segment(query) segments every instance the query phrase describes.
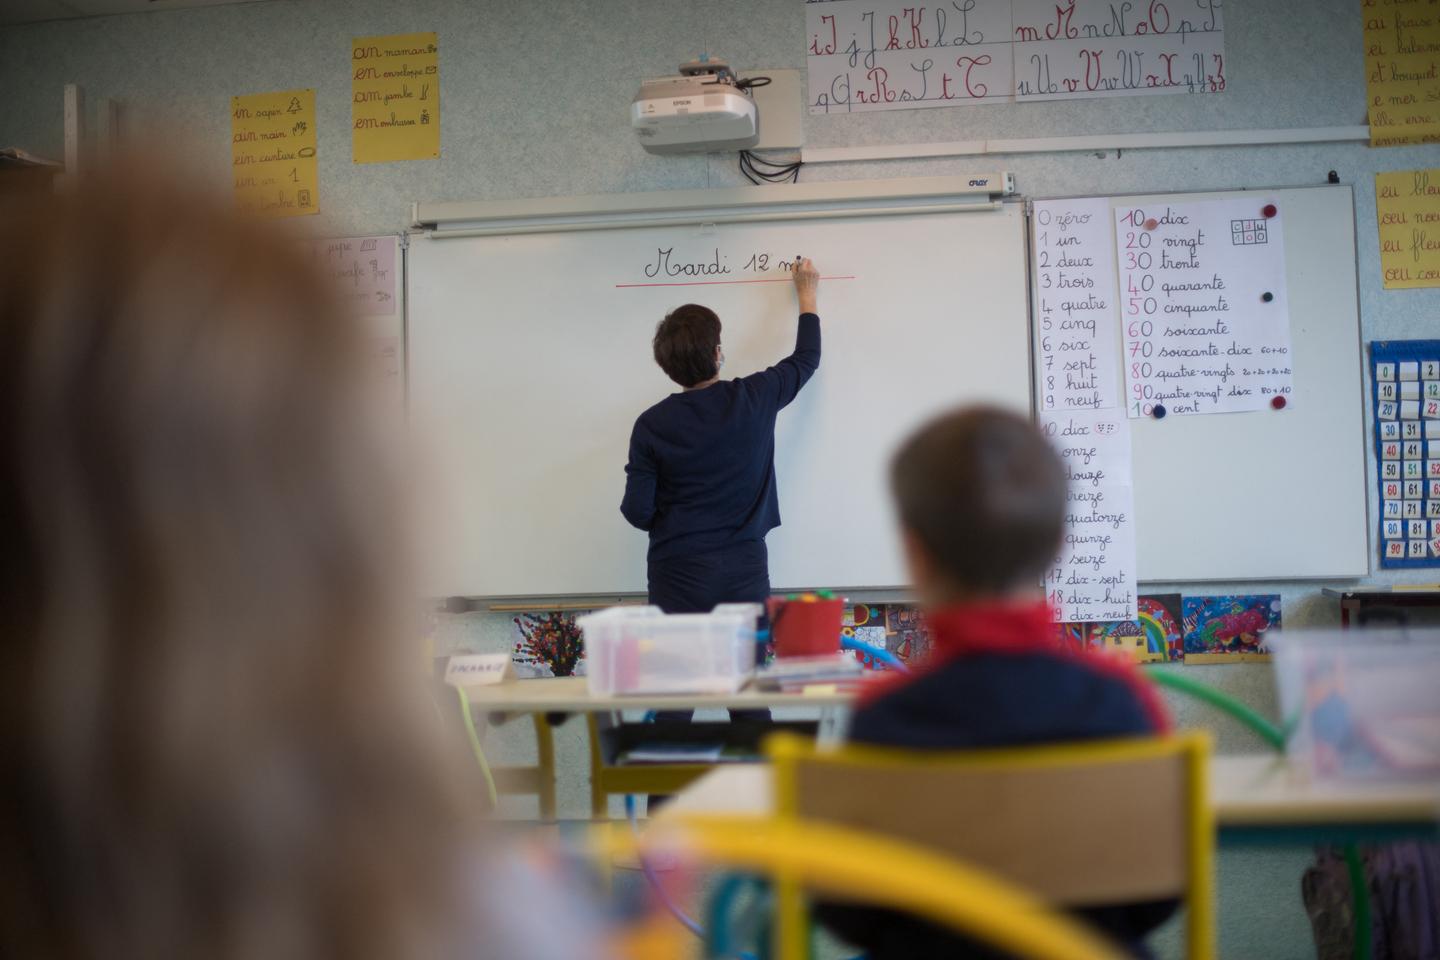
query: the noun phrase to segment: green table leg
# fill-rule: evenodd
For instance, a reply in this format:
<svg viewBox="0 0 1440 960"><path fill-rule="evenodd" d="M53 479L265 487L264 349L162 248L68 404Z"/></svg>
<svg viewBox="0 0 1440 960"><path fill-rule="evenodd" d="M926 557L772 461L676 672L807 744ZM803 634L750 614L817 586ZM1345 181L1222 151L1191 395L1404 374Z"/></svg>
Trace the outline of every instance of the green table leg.
<svg viewBox="0 0 1440 960"><path fill-rule="evenodd" d="M1356 960L1370 960L1372 953L1372 926L1370 897L1363 863L1357 847L1353 844L1347 844L1344 849L1344 853L1352 889L1352 898L1354 910L1355 945L1354 954Z"/></svg>

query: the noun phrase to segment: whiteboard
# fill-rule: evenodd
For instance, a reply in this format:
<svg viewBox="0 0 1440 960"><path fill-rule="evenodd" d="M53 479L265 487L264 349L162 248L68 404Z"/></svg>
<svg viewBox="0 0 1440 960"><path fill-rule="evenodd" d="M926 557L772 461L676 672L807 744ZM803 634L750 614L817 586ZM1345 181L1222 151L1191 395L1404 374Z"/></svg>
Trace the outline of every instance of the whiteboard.
<svg viewBox="0 0 1440 960"><path fill-rule="evenodd" d="M705 302L722 318L727 376L742 376L778 361L794 348L795 298L780 262L801 255L813 258L826 277L819 292L824 346L820 369L776 425L776 462L782 525L768 537L774 587L895 588L906 582L893 526L886 473L892 450L921 421L953 405L983 400L1028 413L1030 409L1030 363L1023 211L1019 203L913 212L897 206L893 191L870 213L852 185L835 185L836 204L754 223L765 211L750 208L742 222L675 222L646 226L583 224L534 232L522 216L504 236L415 236L408 257L408 386L412 422L433 439L442 488L430 505L443 535L423 585L428 595L487 597L582 596L645 592L647 535L626 525L619 512L630 431L637 415L677 389L654 364L650 343L658 320L681 302ZM732 272L647 276L663 250L672 250L669 264L725 264ZM697 286L633 285L675 281Z"/></svg>
<svg viewBox="0 0 1440 960"><path fill-rule="evenodd" d="M1111 210L1237 197L1263 197L1282 209L1294 387L1285 410L1131 419L1138 580L1152 582L1357 577L1369 572L1367 483L1353 198L1348 185L1256 191L1111 197Z"/></svg>

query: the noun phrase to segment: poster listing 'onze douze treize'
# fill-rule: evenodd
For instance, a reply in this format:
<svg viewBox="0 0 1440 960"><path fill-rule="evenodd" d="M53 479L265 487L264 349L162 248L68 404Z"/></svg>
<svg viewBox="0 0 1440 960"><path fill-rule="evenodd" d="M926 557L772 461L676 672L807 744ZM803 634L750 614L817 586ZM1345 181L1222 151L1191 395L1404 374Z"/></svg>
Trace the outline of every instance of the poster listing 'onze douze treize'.
<svg viewBox="0 0 1440 960"><path fill-rule="evenodd" d="M246 215L268 218L319 213L318 186L317 137L315 126L315 94L313 88L231 97L233 191L239 208Z"/></svg>
<svg viewBox="0 0 1440 960"><path fill-rule="evenodd" d="M1281 410L1290 402L1293 387L1290 329L1283 236L1283 212L1273 200L1260 197L1157 205L1123 204L1115 210L1115 242L1118 259L1127 411L1133 417Z"/></svg>
<svg viewBox="0 0 1440 960"><path fill-rule="evenodd" d="M1119 408L1106 411L1079 411L1041 415L1041 427L1060 456L1067 478L1067 499L1062 547L1045 577L1045 593L1059 623L1131 620L1136 617L1136 554L1131 463L1130 423Z"/></svg>
<svg viewBox="0 0 1440 960"><path fill-rule="evenodd" d="M1146 0L1118 3L1107 0L968 0L921 6L907 0L806 0L809 92L811 113L855 112L964 104L1145 95L1219 93L1226 88L1221 0Z"/></svg>

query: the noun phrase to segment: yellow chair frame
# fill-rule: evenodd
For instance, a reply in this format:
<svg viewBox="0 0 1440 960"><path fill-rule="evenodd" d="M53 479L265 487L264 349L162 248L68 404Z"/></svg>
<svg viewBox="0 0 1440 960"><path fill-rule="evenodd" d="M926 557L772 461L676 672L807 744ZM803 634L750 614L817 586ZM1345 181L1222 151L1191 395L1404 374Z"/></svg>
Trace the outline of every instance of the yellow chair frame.
<svg viewBox="0 0 1440 960"><path fill-rule="evenodd" d="M907 750L856 745L820 750L810 739L779 733L767 739L766 747L775 769L775 809L782 822L815 824L813 819L802 820L801 765L832 765L839 770L861 768L871 772L902 771L948 771L972 774L1029 772L1062 774L1088 768L1114 767L1117 773L1130 766L1177 760L1183 772L1184 827L1183 832L1187 955L1193 960L1212 960L1215 954L1214 865L1215 828L1208 787L1209 735L1198 730L1163 737L1076 743L1034 747L947 752ZM776 888L776 908L787 931L805 914L801 884L782 874Z"/></svg>
<svg viewBox="0 0 1440 960"><path fill-rule="evenodd" d="M906 911L959 930L1020 956L1042 960L1119 960L1115 948L1078 922L1051 909L1030 894L985 871L903 842L831 825L790 819L689 816L655 825L641 837L603 829L592 833L599 857L608 858L641 850L684 850L709 863L773 875L777 889L802 889ZM805 960L808 953L808 921L798 895L793 908L779 910L772 941L777 960Z"/></svg>

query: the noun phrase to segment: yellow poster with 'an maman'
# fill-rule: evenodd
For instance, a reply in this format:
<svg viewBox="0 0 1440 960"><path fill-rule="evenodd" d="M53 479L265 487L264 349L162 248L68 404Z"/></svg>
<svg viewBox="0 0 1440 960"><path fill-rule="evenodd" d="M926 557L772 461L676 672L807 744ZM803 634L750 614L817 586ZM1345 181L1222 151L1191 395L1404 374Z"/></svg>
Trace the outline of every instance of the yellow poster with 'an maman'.
<svg viewBox="0 0 1440 960"><path fill-rule="evenodd" d="M1440 168L1422 170L1381 173L1376 175L1377 214L1385 289L1440 287Z"/></svg>
<svg viewBox="0 0 1440 960"><path fill-rule="evenodd" d="M352 154L355 163L432 159L440 157L440 113L437 33L428 33L354 38L352 42Z"/></svg>

